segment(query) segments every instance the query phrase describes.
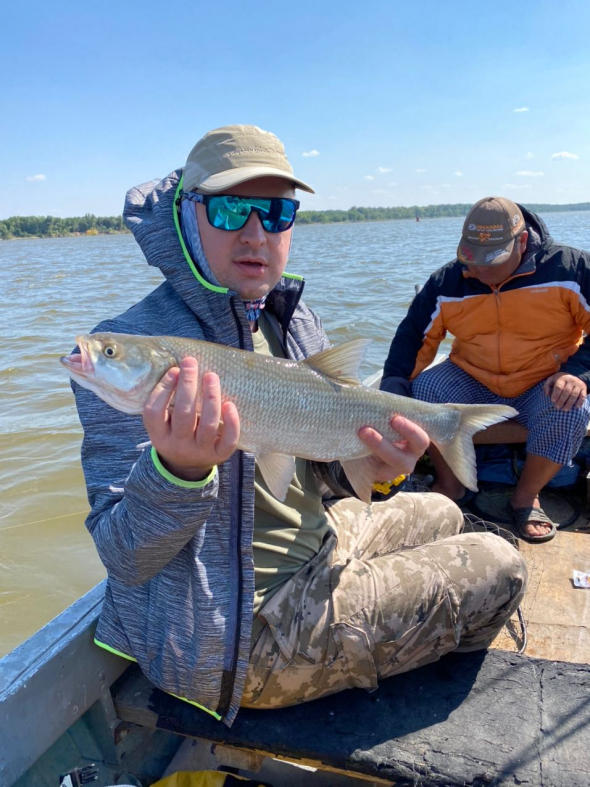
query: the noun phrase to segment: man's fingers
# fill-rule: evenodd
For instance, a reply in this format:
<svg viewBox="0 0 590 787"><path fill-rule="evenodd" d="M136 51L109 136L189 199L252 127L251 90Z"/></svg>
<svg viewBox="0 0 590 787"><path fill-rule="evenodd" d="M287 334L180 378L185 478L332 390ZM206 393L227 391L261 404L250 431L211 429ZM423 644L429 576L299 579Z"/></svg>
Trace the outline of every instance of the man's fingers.
<svg viewBox="0 0 590 787"><path fill-rule="evenodd" d="M551 395L553 383L553 376L546 379L543 386L543 391L546 396L550 397Z"/></svg>
<svg viewBox="0 0 590 787"><path fill-rule="evenodd" d="M573 386L572 382L564 379L565 378L561 378L554 384L551 400L557 409L563 409L567 411L571 408L565 408L572 392Z"/></svg>
<svg viewBox="0 0 590 787"><path fill-rule="evenodd" d="M172 436L181 437L190 435L194 432L197 421L198 368L197 360L188 356L181 361L180 370L173 411L171 417L170 428Z"/></svg>
<svg viewBox="0 0 590 787"><path fill-rule="evenodd" d="M202 397L201 415L199 419L198 430L198 441L200 445L207 446L212 446L214 441L218 434L220 425L221 409L221 395L219 377L213 373L206 373L203 377L201 399Z"/></svg>
<svg viewBox="0 0 590 787"><path fill-rule="evenodd" d="M584 404L587 397L587 392L585 388L580 391L580 392L577 398L574 403L574 407L579 410Z"/></svg>
<svg viewBox="0 0 590 787"><path fill-rule="evenodd" d="M400 434L408 443L408 445L412 452L421 455L427 450L430 440L426 432L419 426L413 422L402 416L397 415L392 418L391 423L392 428Z"/></svg>
<svg viewBox="0 0 590 787"><path fill-rule="evenodd" d="M384 437L376 430L370 427L363 427L359 430L358 434L360 438L374 453L378 453L383 445Z"/></svg>
<svg viewBox="0 0 590 787"><path fill-rule="evenodd" d="M218 439L216 448L219 455L221 457L219 461L223 461L229 457L236 449L240 432L240 422L238 412L234 403L230 402L225 402L222 406L221 411L221 415L223 423L221 434Z"/></svg>
<svg viewBox="0 0 590 787"><path fill-rule="evenodd" d="M147 401L143 413L144 423L151 439L161 437L168 432L168 407L173 397L176 390L179 376L179 371L178 367L173 367L167 371L154 388Z"/></svg>

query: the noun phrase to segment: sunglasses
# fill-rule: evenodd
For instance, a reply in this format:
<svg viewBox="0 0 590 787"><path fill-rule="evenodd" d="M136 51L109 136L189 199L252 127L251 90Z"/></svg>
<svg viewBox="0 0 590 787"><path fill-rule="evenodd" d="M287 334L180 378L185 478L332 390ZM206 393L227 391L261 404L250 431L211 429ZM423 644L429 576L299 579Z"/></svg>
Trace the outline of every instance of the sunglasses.
<svg viewBox="0 0 590 787"><path fill-rule="evenodd" d="M183 191L183 196L192 201L205 205L208 223L219 230L236 231L243 228L253 211L257 213L265 231L271 233L280 233L290 229L293 225L300 202L294 199L282 198L267 198L247 197L228 195L204 195Z"/></svg>

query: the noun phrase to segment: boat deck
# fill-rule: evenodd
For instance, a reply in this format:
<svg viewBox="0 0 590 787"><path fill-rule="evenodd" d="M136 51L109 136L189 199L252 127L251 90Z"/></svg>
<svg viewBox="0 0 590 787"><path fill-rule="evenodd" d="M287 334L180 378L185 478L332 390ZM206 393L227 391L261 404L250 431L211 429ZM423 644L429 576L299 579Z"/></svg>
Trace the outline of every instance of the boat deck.
<svg viewBox="0 0 590 787"><path fill-rule="evenodd" d="M588 663L590 659L590 590L574 587L572 570L590 571L590 534L579 532L559 531L554 539L544 544L530 544L520 540L519 549L525 558L529 569L529 584L522 608L527 627L528 639L526 654L531 657L574 663ZM521 643L520 625L516 616L493 643L495 648L512 651Z"/></svg>

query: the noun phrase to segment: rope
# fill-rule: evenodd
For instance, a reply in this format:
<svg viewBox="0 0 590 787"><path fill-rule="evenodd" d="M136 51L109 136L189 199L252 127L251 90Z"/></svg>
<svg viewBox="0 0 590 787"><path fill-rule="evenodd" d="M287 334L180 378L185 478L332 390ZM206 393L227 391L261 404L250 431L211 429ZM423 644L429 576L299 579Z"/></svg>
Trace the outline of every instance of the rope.
<svg viewBox="0 0 590 787"><path fill-rule="evenodd" d="M13 529L20 528L32 525L46 522L53 521L82 514L88 514L88 509L83 511L75 512L68 514L55 517L32 521L27 523L23 523L3 528L0 528L0 534L8 530Z"/></svg>

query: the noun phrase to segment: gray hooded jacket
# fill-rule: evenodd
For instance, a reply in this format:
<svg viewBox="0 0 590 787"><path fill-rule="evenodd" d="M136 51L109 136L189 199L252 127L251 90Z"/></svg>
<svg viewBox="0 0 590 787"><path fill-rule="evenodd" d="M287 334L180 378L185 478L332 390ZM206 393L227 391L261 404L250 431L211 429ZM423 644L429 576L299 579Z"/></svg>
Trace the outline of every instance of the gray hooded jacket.
<svg viewBox="0 0 590 787"><path fill-rule="evenodd" d="M230 725L238 710L248 666L254 587L252 544L254 515L254 457L238 450L208 478L198 484L175 482L159 473L149 450L139 451L136 447L148 439L140 416L127 415L112 409L92 393L74 384L77 406L84 433L82 460L91 510L86 523L109 575L105 599L96 634L96 643L138 662L143 672L158 688L199 705ZM148 335L177 335L252 350L252 339L240 296L205 284L185 250L176 218L181 169L161 181L153 181L128 191L123 215L150 265L160 268L167 280L140 302L121 315L101 323L95 330ZM266 308L280 335L287 356L298 361L330 346L317 316L300 302L303 280L286 275L268 297ZM337 477L337 469L324 465L323 476Z"/></svg>

